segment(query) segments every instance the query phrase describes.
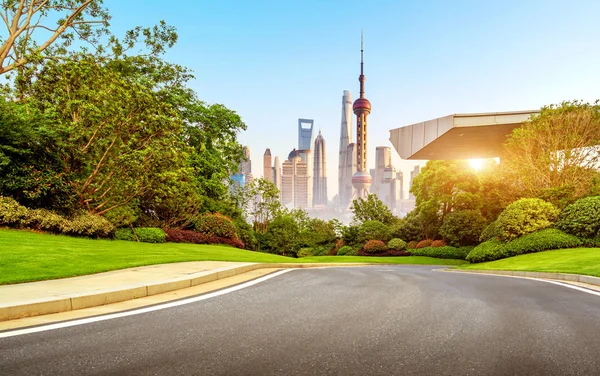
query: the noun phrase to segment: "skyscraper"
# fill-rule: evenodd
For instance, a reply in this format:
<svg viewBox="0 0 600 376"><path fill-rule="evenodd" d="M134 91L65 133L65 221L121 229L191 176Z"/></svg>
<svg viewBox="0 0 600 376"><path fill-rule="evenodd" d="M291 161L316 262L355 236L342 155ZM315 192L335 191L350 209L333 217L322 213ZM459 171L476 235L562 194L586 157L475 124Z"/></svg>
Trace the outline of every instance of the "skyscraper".
<svg viewBox="0 0 600 376"><path fill-rule="evenodd" d="M369 101L364 95L364 87L365 79L363 67L363 39L361 34L361 73L359 77L360 87L360 97L353 103L353 111L357 118L357 140L356 144L357 154L357 171L352 178L352 184L356 190L356 197L363 198L367 196L371 185L372 179L367 169L367 127L368 123L367 118L371 111L371 105Z"/></svg>
<svg viewBox="0 0 600 376"><path fill-rule="evenodd" d="M308 204L305 208L312 207L313 199L313 157L312 150L304 150L297 150L298 155L304 163L306 163L307 190L307 200Z"/></svg>
<svg viewBox="0 0 600 376"><path fill-rule="evenodd" d="M371 192L377 194L381 199L380 189L385 179L384 172L387 167L391 167L391 148L386 146L378 146L376 149L376 165L375 172L373 176L373 183L371 188Z"/></svg>
<svg viewBox="0 0 600 376"><path fill-rule="evenodd" d="M267 148L264 154L263 159L263 178L266 180L273 182L273 176L272 161L271 152L269 148Z"/></svg>
<svg viewBox="0 0 600 376"><path fill-rule="evenodd" d="M245 159L240 162L239 173L244 174L244 175L251 174L251 166L250 151L248 146L243 146L243 150L244 158Z"/></svg>
<svg viewBox="0 0 600 376"><path fill-rule="evenodd" d="M298 150L311 150L313 142L313 132L314 120L310 119L298 119Z"/></svg>
<svg viewBox="0 0 600 376"><path fill-rule="evenodd" d="M327 194L326 160L326 150L325 141L320 131L314 143L314 158L313 181L313 206L326 205L328 201Z"/></svg>
<svg viewBox="0 0 600 376"><path fill-rule="evenodd" d="M338 197L342 206L347 206L349 200L352 195L352 174L356 171L350 171L347 167L347 155L348 145L352 143L352 97L350 91L345 90L343 93L342 102L341 128L340 135L338 170Z"/></svg>
<svg viewBox="0 0 600 376"><path fill-rule="evenodd" d="M413 171L410 172L409 191L409 199L415 199L415 196L410 191L410 190L412 187L413 182L415 178L419 175L420 171L420 166L418 165L414 167Z"/></svg>
<svg viewBox="0 0 600 376"><path fill-rule="evenodd" d="M276 187L280 190L281 190L281 167L280 160L278 156L277 155L274 159L273 174L273 182Z"/></svg>
<svg viewBox="0 0 600 376"><path fill-rule="evenodd" d="M288 155L288 159L283 162L281 180L281 203L285 206L289 206L295 208L308 208L309 204L308 174L307 163L303 161L298 151L295 149Z"/></svg>

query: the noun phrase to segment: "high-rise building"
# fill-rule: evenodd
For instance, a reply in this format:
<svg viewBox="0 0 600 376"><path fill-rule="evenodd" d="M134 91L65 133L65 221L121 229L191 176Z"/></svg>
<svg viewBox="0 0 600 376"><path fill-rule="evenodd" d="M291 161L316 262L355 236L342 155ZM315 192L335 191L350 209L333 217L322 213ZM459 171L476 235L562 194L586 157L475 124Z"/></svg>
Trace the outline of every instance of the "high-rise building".
<svg viewBox="0 0 600 376"><path fill-rule="evenodd" d="M243 146L243 152L244 158L239 162L238 169L234 175L233 173L230 177L232 184L229 189L233 191L237 187L241 187L252 182L251 166L250 153L248 146Z"/></svg>
<svg viewBox="0 0 600 376"><path fill-rule="evenodd" d="M347 90L343 91L342 104L341 126L340 135L339 153L338 168L338 197L342 206L347 206L352 193L352 174L356 171L349 171L347 167L347 156L348 145L352 143L352 99L351 92Z"/></svg>
<svg viewBox="0 0 600 376"><path fill-rule="evenodd" d="M273 182L273 176L272 161L271 152L269 148L268 147L265 151L263 158L263 178L268 181Z"/></svg>
<svg viewBox="0 0 600 376"><path fill-rule="evenodd" d="M298 150L311 150L313 145L313 132L314 120L310 119L304 119L300 118L298 121Z"/></svg>
<svg viewBox="0 0 600 376"><path fill-rule="evenodd" d="M251 167L250 150L248 146L243 146L243 150L244 158L240 163L238 172L245 175L250 174L251 174L252 170Z"/></svg>
<svg viewBox="0 0 600 376"><path fill-rule="evenodd" d="M307 198L308 206L305 207L312 207L313 197L313 157L312 150L308 150L297 150L298 155L302 161L306 163L306 170L307 180L308 194Z"/></svg>
<svg viewBox="0 0 600 376"><path fill-rule="evenodd" d="M313 181L313 206L318 206L327 205L328 200L327 195L326 159L326 148L325 141L320 131L314 143L314 158Z"/></svg>
<svg viewBox="0 0 600 376"><path fill-rule="evenodd" d="M281 180L281 203L285 206L289 206L293 208L309 208L309 202L308 175L307 163L301 159L300 152L295 149L288 155L288 159L283 162Z"/></svg>
<svg viewBox="0 0 600 376"><path fill-rule="evenodd" d="M409 189L409 199L415 199L415 197L411 192L410 194L410 190L412 187L413 182L416 177L420 172L420 166L418 165L414 167L413 172L412 170L410 174Z"/></svg>
<svg viewBox="0 0 600 376"><path fill-rule="evenodd" d="M274 159L273 174L273 182L276 187L280 190L281 190L281 167L280 160L278 156L277 155Z"/></svg>
<svg viewBox="0 0 600 376"><path fill-rule="evenodd" d="M347 207L350 203L355 194L355 190L352 184L352 179L353 175L357 172L357 152L356 143L350 143L347 147L346 155L346 159L344 164L345 168L345 175L349 181L344 185L344 189L343 194L340 198L340 202L343 207Z"/></svg>
<svg viewBox="0 0 600 376"><path fill-rule="evenodd" d="M356 190L356 197L363 198L367 196L372 182L372 179L367 170L367 128L368 122L367 118L371 111L371 104L364 94L364 86L365 80L363 58L363 39L361 34L361 72L359 77L360 87L360 97L353 103L353 111L357 118L357 140L356 144L357 162L357 171L352 177L352 184Z"/></svg>
<svg viewBox="0 0 600 376"><path fill-rule="evenodd" d="M373 176L373 182L371 188L371 193L379 194L379 190L384 182L384 172L387 167L391 167L391 148L386 146L378 146L376 149L375 173Z"/></svg>

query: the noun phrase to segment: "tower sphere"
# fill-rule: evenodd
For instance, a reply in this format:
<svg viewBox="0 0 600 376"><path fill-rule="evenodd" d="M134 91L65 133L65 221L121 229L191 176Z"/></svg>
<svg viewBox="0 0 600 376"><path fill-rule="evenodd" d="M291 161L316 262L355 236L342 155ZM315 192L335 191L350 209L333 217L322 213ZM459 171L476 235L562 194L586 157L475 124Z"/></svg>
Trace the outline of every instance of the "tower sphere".
<svg viewBox="0 0 600 376"><path fill-rule="evenodd" d="M352 183L353 187L359 191L368 191L370 187L372 182L372 178L370 174L368 172L364 171L357 171L352 177Z"/></svg>
<svg viewBox="0 0 600 376"><path fill-rule="evenodd" d="M358 115L360 113L366 112L369 113L371 112L371 104L369 100L365 98L361 97L356 100L353 105L353 112Z"/></svg>

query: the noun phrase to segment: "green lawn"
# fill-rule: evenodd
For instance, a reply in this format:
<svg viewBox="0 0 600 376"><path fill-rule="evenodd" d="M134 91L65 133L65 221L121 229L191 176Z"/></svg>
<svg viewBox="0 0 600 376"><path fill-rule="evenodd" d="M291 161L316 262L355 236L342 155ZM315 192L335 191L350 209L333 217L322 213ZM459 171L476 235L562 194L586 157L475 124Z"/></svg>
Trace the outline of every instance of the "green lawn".
<svg viewBox="0 0 600 376"><path fill-rule="evenodd" d="M495 270L529 271L540 272L554 272L589 275L600 277L600 248L576 248L572 249L568 249L548 251L517 256L495 261L461 266L462 269Z"/></svg>
<svg viewBox="0 0 600 376"><path fill-rule="evenodd" d="M452 260L444 260L425 257L375 257L329 256L298 259L263 253L241 250L227 246L213 245L178 244L174 243L158 244L139 243L115 240L95 240L14 230L0 229L0 284L6 284L59 278L90 274L138 266L189 261L228 261L274 263L284 263L307 262L313 263L334 262L362 262L381 263L459 265L462 261Z"/></svg>

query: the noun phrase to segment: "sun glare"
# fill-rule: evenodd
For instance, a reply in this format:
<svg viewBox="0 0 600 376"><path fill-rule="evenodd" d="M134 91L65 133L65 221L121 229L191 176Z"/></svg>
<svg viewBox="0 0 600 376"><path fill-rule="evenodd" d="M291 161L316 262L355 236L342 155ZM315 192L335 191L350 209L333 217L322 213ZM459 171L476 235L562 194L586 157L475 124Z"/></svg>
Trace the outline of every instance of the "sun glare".
<svg viewBox="0 0 600 376"><path fill-rule="evenodd" d="M468 161L470 166L477 171L481 169L483 167L485 160L486 159L469 159Z"/></svg>

